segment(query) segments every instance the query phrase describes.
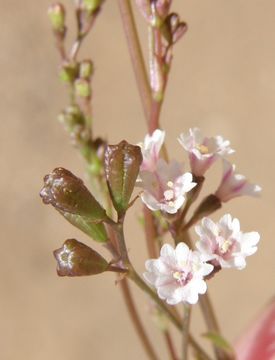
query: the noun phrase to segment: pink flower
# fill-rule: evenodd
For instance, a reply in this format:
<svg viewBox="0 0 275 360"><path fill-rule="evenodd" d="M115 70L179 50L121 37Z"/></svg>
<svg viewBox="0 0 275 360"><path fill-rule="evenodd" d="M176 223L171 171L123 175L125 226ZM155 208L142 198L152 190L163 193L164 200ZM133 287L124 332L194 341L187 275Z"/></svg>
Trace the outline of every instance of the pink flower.
<svg viewBox="0 0 275 360"><path fill-rule="evenodd" d="M162 159L159 159L157 163L155 172L147 171L141 171L139 175L138 186L141 186L144 190L141 196L142 200L148 208L154 211L160 210L172 214L176 213L180 207L181 208L185 201L185 194L195 187L196 183L192 182L193 177L191 173L183 173L181 166L178 162L174 161L167 163Z"/></svg>
<svg viewBox="0 0 275 360"><path fill-rule="evenodd" d="M223 175L222 180L215 194L222 202L226 202L235 197L244 195L255 196L259 196L262 188L258 185L252 184L248 182L246 178L242 175L235 173L235 165L233 165L225 159L223 161Z"/></svg>
<svg viewBox="0 0 275 360"><path fill-rule="evenodd" d="M160 257L157 259L148 259L145 264L147 270L144 274L144 277L148 283L157 289L158 296L172 306L182 302L186 302L194 305L198 300L198 294L203 294L207 291L207 286L203 278L212 272L213 266L204 262L203 258L199 252L190 250L187 245L183 243L179 243L175 249L170 245L168 244L163 245L160 252Z"/></svg>
<svg viewBox="0 0 275 360"><path fill-rule="evenodd" d="M230 148L230 143L228 140L224 140L221 136L212 137L208 138L203 136L201 130L197 128L189 129L189 134L181 134L178 140L180 143L189 154L190 165L193 174L197 176L203 176L209 167L219 158L233 153L235 151Z"/></svg>
<svg viewBox="0 0 275 360"><path fill-rule="evenodd" d="M144 142L138 144L141 148L143 159L143 161L141 165L141 170L143 170L154 171L156 167L157 162L159 158L159 153L163 144L165 136L165 132L159 129L156 129L153 133L152 135L146 135L144 139Z"/></svg>
<svg viewBox="0 0 275 360"><path fill-rule="evenodd" d="M260 240L260 236L258 232L241 233L240 228L240 224L238 218L232 218L230 214L226 214L215 224L211 219L206 217L202 219L201 224L195 227L195 231L199 235L200 239L196 244L197 249L216 266L220 266L223 268L236 268L240 270L246 266L246 257L254 254L257 250L257 244Z"/></svg>

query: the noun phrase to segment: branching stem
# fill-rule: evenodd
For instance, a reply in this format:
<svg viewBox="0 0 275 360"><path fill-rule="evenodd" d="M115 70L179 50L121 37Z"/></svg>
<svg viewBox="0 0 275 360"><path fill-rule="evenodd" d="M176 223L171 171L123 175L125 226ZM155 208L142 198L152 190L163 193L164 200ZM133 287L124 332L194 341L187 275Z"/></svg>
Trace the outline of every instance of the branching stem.
<svg viewBox="0 0 275 360"><path fill-rule="evenodd" d="M147 354L149 359L153 360L157 360L158 358L151 344L142 324L135 305L130 288L128 282L128 281L125 277L125 279L119 281L120 288L121 288L125 303L127 307L130 316L137 333Z"/></svg>

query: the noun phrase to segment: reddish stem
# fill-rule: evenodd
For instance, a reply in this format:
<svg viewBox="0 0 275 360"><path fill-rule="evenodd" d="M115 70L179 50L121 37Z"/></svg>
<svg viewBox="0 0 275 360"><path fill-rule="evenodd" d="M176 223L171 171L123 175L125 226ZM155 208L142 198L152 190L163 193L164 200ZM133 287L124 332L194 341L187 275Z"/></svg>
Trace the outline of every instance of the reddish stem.
<svg viewBox="0 0 275 360"><path fill-rule="evenodd" d="M129 286L128 281L127 279L122 279L124 280L119 281L120 286L123 294L124 300L128 310L130 316L135 328L138 335L148 356L151 360L156 360L158 359L151 344L147 335L140 320L139 316L137 312Z"/></svg>

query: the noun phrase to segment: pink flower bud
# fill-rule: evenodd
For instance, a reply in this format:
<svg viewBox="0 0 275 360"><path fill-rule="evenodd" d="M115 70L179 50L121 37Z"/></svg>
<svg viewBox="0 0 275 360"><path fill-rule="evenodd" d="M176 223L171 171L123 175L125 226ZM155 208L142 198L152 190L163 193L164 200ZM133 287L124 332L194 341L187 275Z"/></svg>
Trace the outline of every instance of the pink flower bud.
<svg viewBox="0 0 275 360"><path fill-rule="evenodd" d="M235 165L233 165L225 159L223 161L223 176L220 184L215 194L219 198L221 202L226 202L235 197L246 195L255 197L260 195L261 190L261 186L249 183L247 179L242 175L235 173Z"/></svg>

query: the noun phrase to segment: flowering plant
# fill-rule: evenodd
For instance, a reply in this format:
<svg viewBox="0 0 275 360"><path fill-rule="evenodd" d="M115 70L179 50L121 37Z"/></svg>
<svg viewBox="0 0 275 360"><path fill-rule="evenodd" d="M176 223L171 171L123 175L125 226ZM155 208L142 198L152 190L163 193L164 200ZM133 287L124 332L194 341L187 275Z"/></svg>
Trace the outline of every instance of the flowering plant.
<svg viewBox="0 0 275 360"><path fill-rule="evenodd" d="M241 232L239 220L226 213L217 223L209 217L226 202L241 195L258 196L261 190L259 186L250 183L244 176L235 173L235 167L226 159L234 153L229 141L220 136L209 137L203 135L200 129L193 128L179 135L179 144L188 155L190 168L175 160L170 160L165 144L165 132L160 127L160 115L173 58L173 48L187 30L187 25L181 21L179 15L171 11L172 0L136 0L137 7L147 23L149 34L149 78L146 71L133 16L130 0L118 0L148 129L142 142L130 144L123 139L119 144L109 145L105 139L95 136L92 130L93 119L92 106L92 79L94 68L91 60L78 60L78 54L84 39L92 29L103 6L103 0L78 0L75 5L77 24L77 38L68 52L65 45L67 30L65 8L58 3L49 7L49 15L61 61L61 79L67 84L70 94L70 104L62 113L59 118L67 130L74 146L79 149L88 165L87 169L91 183L91 191L84 185L83 181L64 168L57 168L44 177L44 186L39 194L46 205L50 204L69 222L109 250L110 259L106 260L102 255L76 239L67 239L61 248L54 251L59 276L80 276L95 275L106 272L116 272L130 315L149 359L159 359L153 342L149 340L138 315L128 282L132 281L150 297L158 314L167 318L182 334L182 360L187 359L192 353L196 359L237 359L233 348L223 337L207 291L211 279L226 268L245 269L247 258L256 252L260 236L258 232ZM138 274L129 255L124 234L124 224L129 208L135 205L139 198L143 205L142 222L149 254L143 275ZM212 343L214 352L210 355L190 332L191 308L196 303L200 304L208 330L205 335ZM200 195L207 172L216 161L222 163L224 168L219 185L201 200ZM170 330L165 326L161 328L171 359L179 359ZM190 230L193 226L197 235L195 242L191 239ZM181 313L176 307L182 303ZM190 216L191 205L195 209Z"/></svg>

